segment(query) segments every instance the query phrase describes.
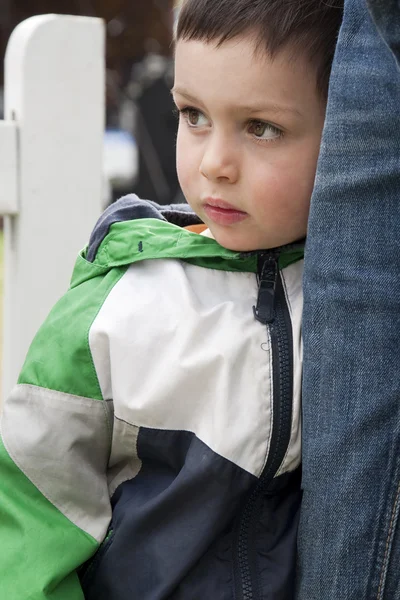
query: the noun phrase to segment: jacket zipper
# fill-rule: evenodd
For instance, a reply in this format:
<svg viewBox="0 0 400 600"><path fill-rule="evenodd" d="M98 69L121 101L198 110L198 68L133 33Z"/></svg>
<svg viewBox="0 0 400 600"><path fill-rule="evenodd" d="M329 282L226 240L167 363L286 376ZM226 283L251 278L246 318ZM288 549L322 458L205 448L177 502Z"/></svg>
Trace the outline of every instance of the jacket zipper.
<svg viewBox="0 0 400 600"><path fill-rule="evenodd" d="M278 253L273 254L260 254L258 260L258 277L259 285L257 303L253 308L255 318L269 329L272 353L273 383L273 413L272 432L269 455L266 464L259 480L245 503L238 528L236 566L235 571L237 575L235 600L261 600L249 551L249 538L257 516L258 499L264 494L282 463L290 440L292 416L293 364L292 335L291 322L278 265Z"/></svg>

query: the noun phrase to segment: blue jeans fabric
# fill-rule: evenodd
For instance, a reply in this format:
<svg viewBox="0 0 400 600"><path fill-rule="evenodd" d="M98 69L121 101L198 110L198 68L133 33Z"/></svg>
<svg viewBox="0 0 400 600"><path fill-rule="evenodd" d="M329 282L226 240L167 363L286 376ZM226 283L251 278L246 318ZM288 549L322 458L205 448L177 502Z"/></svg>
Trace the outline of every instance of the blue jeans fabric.
<svg viewBox="0 0 400 600"><path fill-rule="evenodd" d="M400 600L400 183L400 0L345 0L345 11L332 72L325 128L311 208L305 263L303 430L303 483L304 493L299 536L297 600Z"/></svg>

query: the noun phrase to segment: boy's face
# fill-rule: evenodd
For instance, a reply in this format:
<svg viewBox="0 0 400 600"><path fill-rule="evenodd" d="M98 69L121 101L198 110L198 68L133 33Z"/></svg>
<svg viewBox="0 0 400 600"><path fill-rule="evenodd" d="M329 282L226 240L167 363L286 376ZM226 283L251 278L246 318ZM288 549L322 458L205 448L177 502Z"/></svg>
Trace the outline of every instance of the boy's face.
<svg viewBox="0 0 400 600"><path fill-rule="evenodd" d="M209 228L214 238L225 248L241 251L271 248L295 241L305 236L325 111L325 104L316 90L316 72L304 56L298 56L294 61L289 49L283 50L272 61L266 54L254 52L254 45L250 37L239 37L216 48L214 44L195 41L178 41L176 47L174 100L181 113L177 143L177 167L180 184L187 201Z"/></svg>

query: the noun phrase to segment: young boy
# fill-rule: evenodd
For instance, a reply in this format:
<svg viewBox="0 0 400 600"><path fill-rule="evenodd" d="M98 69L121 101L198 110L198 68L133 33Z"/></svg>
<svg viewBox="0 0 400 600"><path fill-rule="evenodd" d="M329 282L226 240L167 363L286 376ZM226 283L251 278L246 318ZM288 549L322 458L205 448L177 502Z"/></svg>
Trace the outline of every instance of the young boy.
<svg viewBox="0 0 400 600"><path fill-rule="evenodd" d="M301 284L303 245L324 117L329 72L341 16L341 4L319 0L186 0L177 27L174 97L180 116L177 147L179 183L194 213L180 207L160 207L129 196L111 207L99 221L88 246L78 258L69 291L55 307L32 344L18 384L5 405L2 423L0 525L3 552L0 564L0 597L9 600L37 599L162 600L288 599L293 596L295 547L300 497Z"/></svg>

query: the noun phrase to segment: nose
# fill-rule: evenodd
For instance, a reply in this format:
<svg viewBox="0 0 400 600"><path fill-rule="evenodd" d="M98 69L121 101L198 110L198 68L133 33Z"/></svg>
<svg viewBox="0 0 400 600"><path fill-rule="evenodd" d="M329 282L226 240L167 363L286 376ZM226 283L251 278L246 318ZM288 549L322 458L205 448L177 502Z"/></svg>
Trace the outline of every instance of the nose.
<svg viewBox="0 0 400 600"><path fill-rule="evenodd" d="M211 181L225 181L228 183L235 183L239 176L239 163L238 150L233 141L233 140L214 131L209 135L205 145L203 156L199 168L201 174Z"/></svg>

